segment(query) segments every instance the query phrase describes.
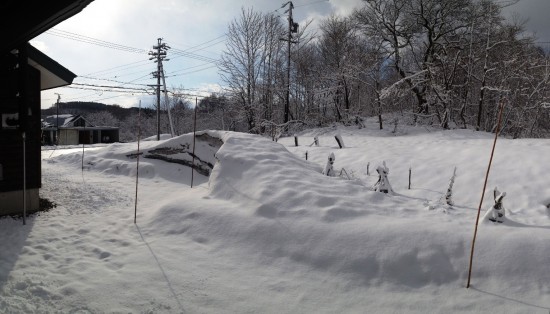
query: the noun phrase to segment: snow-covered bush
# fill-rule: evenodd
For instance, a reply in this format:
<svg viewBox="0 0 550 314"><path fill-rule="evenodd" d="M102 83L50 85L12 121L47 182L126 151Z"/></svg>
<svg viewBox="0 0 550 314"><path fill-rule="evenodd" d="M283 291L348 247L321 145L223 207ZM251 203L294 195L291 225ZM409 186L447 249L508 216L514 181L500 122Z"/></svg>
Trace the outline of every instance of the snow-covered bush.
<svg viewBox="0 0 550 314"><path fill-rule="evenodd" d="M494 192L494 204L486 213L483 218L483 221L490 221L494 222L503 223L505 219L505 209L503 205L503 199L506 195L506 192L500 192L496 186Z"/></svg>
<svg viewBox="0 0 550 314"><path fill-rule="evenodd" d="M445 203L450 206L453 206L454 204L452 197L453 196L452 191L454 183L456 176L456 168L455 166L453 173L453 174L450 179L449 182L448 188L445 195Z"/></svg>
<svg viewBox="0 0 550 314"><path fill-rule="evenodd" d="M373 188L374 191L386 193L393 193L393 190L389 181L388 177L387 177L389 173L389 169L386 165L385 161L384 161L382 166L378 166L376 170L378 172L379 176L378 180L375 184Z"/></svg>
<svg viewBox="0 0 550 314"><path fill-rule="evenodd" d="M335 162L335 157L334 153L330 153L328 157L327 163L323 172L324 175L329 176L335 176L335 172L333 168L334 160Z"/></svg>

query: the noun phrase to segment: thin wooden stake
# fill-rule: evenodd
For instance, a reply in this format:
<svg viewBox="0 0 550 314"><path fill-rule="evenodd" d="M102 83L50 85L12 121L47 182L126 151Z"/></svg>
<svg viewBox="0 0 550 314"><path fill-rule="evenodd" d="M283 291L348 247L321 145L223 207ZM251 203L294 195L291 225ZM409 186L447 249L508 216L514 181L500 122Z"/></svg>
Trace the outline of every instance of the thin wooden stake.
<svg viewBox="0 0 550 314"><path fill-rule="evenodd" d="M191 188L193 188L194 174L194 169L195 151L195 145L196 127L196 115L198 102L196 96L196 102L194 110L194 117L193 136L193 145L192 158L193 156L191 170L192 170L191 183Z"/></svg>
<svg viewBox="0 0 550 314"><path fill-rule="evenodd" d="M495 136L493 145L488 166L486 174L483 188L481 198L478 209L475 226L474 233L472 241L470 258L469 263L468 277L466 289L470 287L471 276L475 243L477 235L478 226L480 215L481 208L483 203L484 196L490 170L493 158L497 140L500 129L501 120L504 107L504 100L502 100L500 106L499 111L499 115L497 125L495 132Z"/></svg>
<svg viewBox="0 0 550 314"><path fill-rule="evenodd" d="M84 138L85 138L83 135L82 150L81 167L82 173L84 169L84 161L85 147L85 143L83 142L85 142ZM86 134L86 130L84 126L84 134Z"/></svg>
<svg viewBox="0 0 550 314"><path fill-rule="evenodd" d="M138 118L138 134L137 149L137 153L136 174L136 178L135 199L135 207L134 220L134 224L136 224L137 220L137 213L138 195L138 191L139 171L139 166L140 146L141 126L141 100L139 101Z"/></svg>
<svg viewBox="0 0 550 314"><path fill-rule="evenodd" d="M25 132L22 132L23 148L23 225L26 225L26 215L27 201L26 180L26 136Z"/></svg>
<svg viewBox="0 0 550 314"><path fill-rule="evenodd" d="M408 188L410 191L411 187L411 181L412 169L410 166L409 171L409 179Z"/></svg>

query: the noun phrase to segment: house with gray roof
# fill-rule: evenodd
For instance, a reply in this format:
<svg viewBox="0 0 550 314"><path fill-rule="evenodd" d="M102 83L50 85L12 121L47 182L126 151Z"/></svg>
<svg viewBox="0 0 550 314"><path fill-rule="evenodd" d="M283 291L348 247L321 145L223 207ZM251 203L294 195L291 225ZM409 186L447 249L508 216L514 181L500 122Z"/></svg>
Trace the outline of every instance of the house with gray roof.
<svg viewBox="0 0 550 314"><path fill-rule="evenodd" d="M112 126L98 126L94 125L80 115L62 114L64 115L54 115L48 116L42 119L42 141L43 145L73 145L84 144L113 143L119 141L119 128Z"/></svg>

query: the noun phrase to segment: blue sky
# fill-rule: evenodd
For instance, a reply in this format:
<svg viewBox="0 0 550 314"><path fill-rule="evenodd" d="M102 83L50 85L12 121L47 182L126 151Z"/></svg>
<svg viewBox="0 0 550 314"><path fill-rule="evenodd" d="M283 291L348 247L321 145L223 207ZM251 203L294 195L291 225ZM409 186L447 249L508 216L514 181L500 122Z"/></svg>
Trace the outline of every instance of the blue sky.
<svg viewBox="0 0 550 314"><path fill-rule="evenodd" d="M168 89L179 88L193 95L204 95L220 89L220 82L215 63L225 46L225 34L228 24L238 16L242 7L252 7L257 11L279 13L284 20L284 9L280 9L284 1L252 0L95 0L79 14L59 24L49 31L31 40L33 45L78 75L71 88L60 88L42 92L42 108L48 108L57 101L57 94L61 94L61 101L94 101L126 107L135 106L142 100L142 106L153 106L155 97L141 95L140 90L152 89L146 86L157 83L150 73L156 70L156 65L147 54L161 37L172 49L167 53L170 60L165 62ZM362 0L294 0L294 19L303 25L304 20L312 20L309 30L315 32L321 19L331 14L346 15L361 4ZM540 41L550 42L550 23L546 16L550 10L550 0L523 0L506 10L507 15L516 12L523 18L528 18L527 27L538 35ZM113 92L107 86L123 86L125 93Z"/></svg>

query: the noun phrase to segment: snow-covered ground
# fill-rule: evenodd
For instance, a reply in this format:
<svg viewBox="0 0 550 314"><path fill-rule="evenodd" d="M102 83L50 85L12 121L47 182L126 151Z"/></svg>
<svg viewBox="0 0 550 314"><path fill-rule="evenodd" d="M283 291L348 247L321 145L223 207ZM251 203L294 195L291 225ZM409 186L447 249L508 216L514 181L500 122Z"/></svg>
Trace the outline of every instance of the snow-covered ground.
<svg viewBox="0 0 550 314"><path fill-rule="evenodd" d="M513 140L499 138L480 217L493 205L493 188L505 192L506 221L501 224L480 219L470 289L466 289L470 250L483 183L494 135L466 130L441 131L423 128L401 128L400 134L377 130L374 121L365 129L350 127L316 129L299 134L299 147L294 147L294 138L283 138L276 143L256 135L211 131L197 140L196 154L205 169L214 166L209 177L194 172L194 185L191 189L191 170L183 164L191 160L192 135L141 143L138 194L137 221L134 225L137 143L114 144L104 147L86 148L82 170L82 149L43 151L43 187L40 195L58 204L55 209L29 218L25 227L20 219L0 218L0 312L13 313L546 313L550 312L550 193L549 172L550 140ZM389 171L389 180L395 192L390 195L371 191L378 178L375 169L385 161ZM330 153L335 153L335 170L345 169L351 180L321 175ZM457 170L452 196L455 206L449 207L443 199L455 166ZM346 148L339 149L334 136L340 133ZM314 136L319 137L319 146L312 145ZM412 188L408 189L410 167Z"/></svg>

